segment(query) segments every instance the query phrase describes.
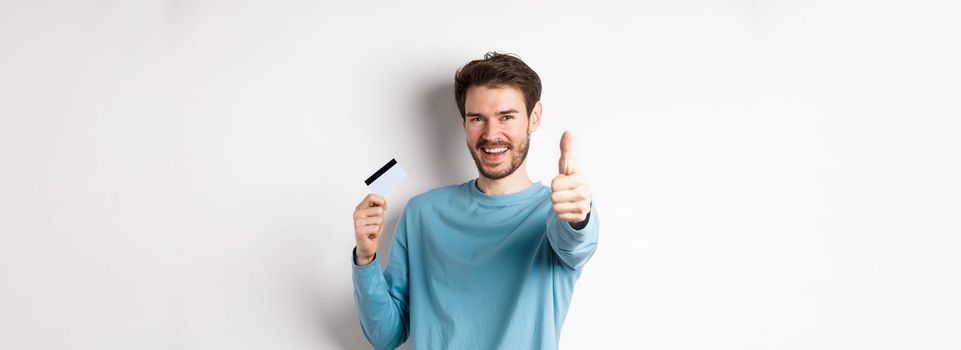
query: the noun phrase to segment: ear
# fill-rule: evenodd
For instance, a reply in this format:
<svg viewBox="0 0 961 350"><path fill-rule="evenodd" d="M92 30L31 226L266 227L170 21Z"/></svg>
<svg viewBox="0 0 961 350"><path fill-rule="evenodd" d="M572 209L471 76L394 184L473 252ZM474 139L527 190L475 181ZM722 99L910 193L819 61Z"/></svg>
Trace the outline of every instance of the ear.
<svg viewBox="0 0 961 350"><path fill-rule="evenodd" d="M529 119L531 124L530 125L531 133L537 130L541 122L542 116L542 105L539 100L535 105L531 112L531 115Z"/></svg>

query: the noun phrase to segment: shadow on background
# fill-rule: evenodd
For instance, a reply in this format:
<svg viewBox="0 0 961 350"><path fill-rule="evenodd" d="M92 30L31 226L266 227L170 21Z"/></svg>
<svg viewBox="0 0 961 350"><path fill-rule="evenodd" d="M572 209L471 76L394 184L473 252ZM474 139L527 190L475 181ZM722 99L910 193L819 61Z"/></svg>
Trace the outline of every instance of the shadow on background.
<svg viewBox="0 0 961 350"><path fill-rule="evenodd" d="M433 182L438 186L463 183L476 175L473 166L466 166L465 160L471 159L466 146L462 120L454 98L454 88L452 78L441 80L432 81L424 91L422 109L418 111L421 118L416 119L420 123L415 131L421 139L429 140L424 154L432 155L427 165L430 174L434 175Z"/></svg>
<svg viewBox="0 0 961 350"><path fill-rule="evenodd" d="M360 325L354 300L353 294L348 293L325 298L327 300L315 300L318 298L312 298L317 305L311 305L314 309L319 310L320 319L318 321L322 327L326 327L328 334L333 336L340 349L368 349L372 348L363 335ZM385 221L384 231L378 251L378 259L382 268L386 268L391 242L392 244L393 233L402 211L389 205L388 210L394 213L389 215ZM349 260L349 250L345 255L344 269L350 269ZM409 343L406 343L397 349L409 349ZM325 286L321 285L316 288L323 290Z"/></svg>
<svg viewBox="0 0 961 350"><path fill-rule="evenodd" d="M404 130L423 140L429 140L423 145L422 154L428 155L424 170L425 174L432 174L432 188L450 184L462 183L475 175L472 168L463 166L465 158L469 159L464 141L462 121L454 99L452 78L443 80L439 79L428 83L423 91L422 98L411 124L411 130ZM319 309L322 319L318 320L336 340L342 349L367 349L372 348L361 332L352 293L338 296L313 307ZM378 252L381 267L386 268L394 231L404 208L399 205L388 204L388 209L384 232ZM410 339L397 349L410 349ZM345 262L344 268L350 268Z"/></svg>

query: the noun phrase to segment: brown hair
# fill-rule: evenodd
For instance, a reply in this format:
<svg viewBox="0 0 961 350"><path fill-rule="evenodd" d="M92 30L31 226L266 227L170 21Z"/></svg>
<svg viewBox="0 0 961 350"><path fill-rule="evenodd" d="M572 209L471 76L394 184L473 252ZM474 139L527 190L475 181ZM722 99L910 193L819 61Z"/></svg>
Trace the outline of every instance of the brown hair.
<svg viewBox="0 0 961 350"><path fill-rule="evenodd" d="M468 63L455 73L455 98L462 117L465 118L465 107L466 95L468 88L475 86L498 87L506 85L516 88L524 94L528 118L540 97L542 88L540 79L536 72L515 55L495 52L489 52L484 55L484 59L474 60Z"/></svg>

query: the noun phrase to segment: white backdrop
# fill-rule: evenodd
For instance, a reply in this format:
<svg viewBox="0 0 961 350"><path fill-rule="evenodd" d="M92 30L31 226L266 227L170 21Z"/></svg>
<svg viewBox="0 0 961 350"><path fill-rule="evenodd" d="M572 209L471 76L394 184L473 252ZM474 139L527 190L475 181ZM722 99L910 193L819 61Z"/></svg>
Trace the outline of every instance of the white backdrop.
<svg viewBox="0 0 961 350"><path fill-rule="evenodd" d="M279 1L0 1L0 349L367 349L353 307L349 259L353 241L351 211L367 191L362 181L388 159L397 158L410 176L388 199L390 231L407 200L416 193L476 177L453 99L452 78L456 68L492 49L520 54L543 78L544 123L532 140L529 169L534 179L548 183L555 173L560 132L571 129L579 166L590 181L603 219L599 249L579 281L561 340L562 349L954 349L961 347L961 270L961 160L959 6L949 1L646 1L612 4L501 1L454 3Z"/></svg>

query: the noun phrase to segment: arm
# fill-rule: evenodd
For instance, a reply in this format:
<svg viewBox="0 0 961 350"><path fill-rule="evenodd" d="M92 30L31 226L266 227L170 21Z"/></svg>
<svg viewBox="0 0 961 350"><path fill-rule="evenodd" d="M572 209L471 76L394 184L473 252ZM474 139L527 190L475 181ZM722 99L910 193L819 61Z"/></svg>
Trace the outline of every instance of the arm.
<svg viewBox="0 0 961 350"><path fill-rule="evenodd" d="M560 142L561 156L559 160L558 175L551 183L551 194L552 210L549 214L546 225L546 234L552 248L562 264L570 269L579 270L595 252L598 238L599 220L589 188L574 166L570 156L572 140L570 132L565 131L562 135Z"/></svg>
<svg viewBox="0 0 961 350"><path fill-rule="evenodd" d="M577 224L573 224L559 219L555 211L551 211L548 215L546 226L546 235L555 253L564 266L576 270L581 269L596 251L599 229L599 218L595 207L592 201L585 221ZM581 228L577 230L572 226Z"/></svg>
<svg viewBox="0 0 961 350"><path fill-rule="evenodd" d="M376 253L372 262L362 266L356 264L356 247L353 260L353 274L354 297L362 330L366 338L375 349L394 349L406 341L409 335L409 312L408 303L409 299L406 233L406 221L403 214L394 232L388 265L385 272L380 267L379 258Z"/></svg>

